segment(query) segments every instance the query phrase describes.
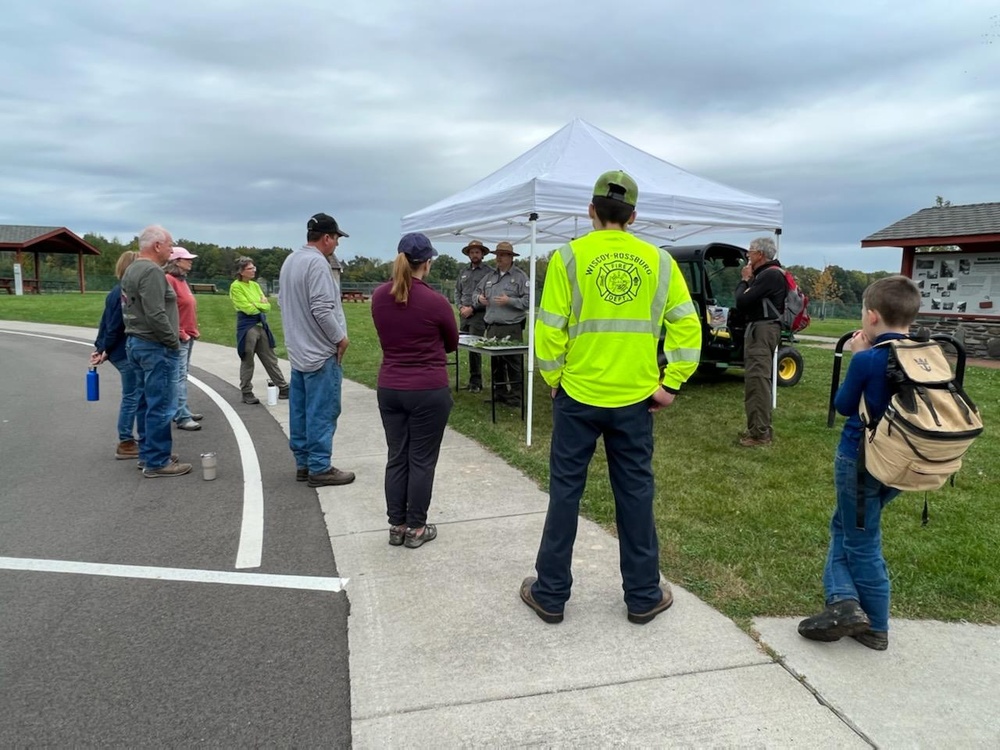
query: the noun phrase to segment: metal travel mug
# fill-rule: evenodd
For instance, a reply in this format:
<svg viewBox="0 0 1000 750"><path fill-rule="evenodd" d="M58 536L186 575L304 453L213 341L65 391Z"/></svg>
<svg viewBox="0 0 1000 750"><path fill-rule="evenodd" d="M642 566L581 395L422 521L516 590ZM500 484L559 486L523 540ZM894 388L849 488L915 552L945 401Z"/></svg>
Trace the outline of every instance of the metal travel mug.
<svg viewBox="0 0 1000 750"><path fill-rule="evenodd" d="M217 456L215 452L201 453L201 460L204 480L213 480L216 478L217 466Z"/></svg>
<svg viewBox="0 0 1000 750"><path fill-rule="evenodd" d="M99 401L99 376L96 367L90 367L86 375L86 396L88 401Z"/></svg>
<svg viewBox="0 0 1000 750"><path fill-rule="evenodd" d="M272 382L268 380L267 391L267 398L266 402L268 406L273 406L277 405L279 393L279 388Z"/></svg>

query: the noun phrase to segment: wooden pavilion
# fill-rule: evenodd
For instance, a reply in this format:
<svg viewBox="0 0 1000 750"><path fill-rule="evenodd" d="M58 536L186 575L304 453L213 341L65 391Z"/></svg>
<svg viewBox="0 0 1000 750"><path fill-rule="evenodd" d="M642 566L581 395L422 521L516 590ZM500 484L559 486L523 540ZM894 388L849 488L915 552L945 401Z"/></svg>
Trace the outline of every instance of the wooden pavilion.
<svg viewBox="0 0 1000 750"><path fill-rule="evenodd" d="M33 278L22 278L24 292L38 293L42 292L42 281L40 271L40 256L48 253L77 255L77 273L80 293L85 292L84 255L100 255L99 251L67 228L59 227L8 225L0 225L0 252L15 252L15 263L22 264L24 253L31 253L33 257ZM0 290L5 290L10 294L14 294L14 279L10 277L0 277Z"/></svg>
<svg viewBox="0 0 1000 750"><path fill-rule="evenodd" d="M951 333L963 340L970 357L1000 357L1000 202L925 208L863 239L861 247L900 247L903 252L900 273L914 280L921 289L922 303L918 322L934 330Z"/></svg>

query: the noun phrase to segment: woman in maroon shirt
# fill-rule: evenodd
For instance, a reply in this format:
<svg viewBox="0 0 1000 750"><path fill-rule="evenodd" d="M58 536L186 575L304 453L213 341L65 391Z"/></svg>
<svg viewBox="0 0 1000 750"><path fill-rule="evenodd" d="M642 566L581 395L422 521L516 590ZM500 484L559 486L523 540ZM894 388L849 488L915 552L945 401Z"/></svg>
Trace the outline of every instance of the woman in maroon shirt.
<svg viewBox="0 0 1000 750"><path fill-rule="evenodd" d="M426 522L441 442L453 402L448 382L447 355L458 347L458 331L453 309L445 297L428 287L423 280L429 272L432 260L438 254L424 234L412 233L404 236L400 241L390 281L376 288L372 296L372 315L383 353L378 379L377 396L388 447L385 486L390 545L415 548L437 537L436 526Z"/></svg>

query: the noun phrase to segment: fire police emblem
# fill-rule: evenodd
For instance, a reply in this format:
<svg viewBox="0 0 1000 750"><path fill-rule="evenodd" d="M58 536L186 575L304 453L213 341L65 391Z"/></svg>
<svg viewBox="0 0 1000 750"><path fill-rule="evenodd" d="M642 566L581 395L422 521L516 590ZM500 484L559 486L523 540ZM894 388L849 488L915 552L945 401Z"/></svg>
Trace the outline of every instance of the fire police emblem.
<svg viewBox="0 0 1000 750"><path fill-rule="evenodd" d="M638 268L633 264L621 261L614 261L601 266L596 281L598 288L603 299L615 305L620 305L635 299L641 284L641 279Z"/></svg>

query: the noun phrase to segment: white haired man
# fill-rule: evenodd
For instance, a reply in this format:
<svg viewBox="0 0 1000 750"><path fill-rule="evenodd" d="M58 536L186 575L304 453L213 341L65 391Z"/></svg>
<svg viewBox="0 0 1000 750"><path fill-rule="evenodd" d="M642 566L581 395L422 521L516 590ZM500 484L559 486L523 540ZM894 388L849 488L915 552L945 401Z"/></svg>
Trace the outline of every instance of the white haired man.
<svg viewBox="0 0 1000 750"><path fill-rule="evenodd" d="M748 251L748 263L741 271L742 278L735 290L736 308L747 320L744 349L745 371L745 408L748 429L738 438L741 447L754 447L768 445L772 442L772 365L774 353L780 342L781 332L780 314L784 312L787 284L783 270L775 258L777 250L774 241L768 237L759 237L751 242Z"/></svg>
<svg viewBox="0 0 1000 750"><path fill-rule="evenodd" d="M176 408L174 400L180 353L178 304L176 294L166 279L163 266L170 257L174 242L169 232L160 226L152 225L143 230L138 239L139 255L125 271L121 279L123 315L127 337L126 349L129 361L138 370L139 398L136 415L139 451L139 464L147 478L180 476L189 473L192 467L190 463L179 463L172 451L171 422Z"/></svg>

